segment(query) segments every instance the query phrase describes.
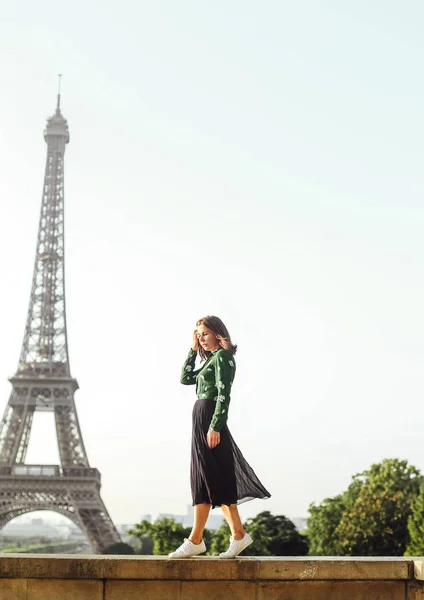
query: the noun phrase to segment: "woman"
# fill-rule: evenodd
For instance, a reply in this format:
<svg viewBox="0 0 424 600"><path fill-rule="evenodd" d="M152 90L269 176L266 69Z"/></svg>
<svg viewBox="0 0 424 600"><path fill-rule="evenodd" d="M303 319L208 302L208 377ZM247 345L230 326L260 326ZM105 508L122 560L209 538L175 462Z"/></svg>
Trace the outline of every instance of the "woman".
<svg viewBox="0 0 424 600"><path fill-rule="evenodd" d="M181 383L187 385L196 385L197 400L193 410L192 446L191 455L191 486L194 509L194 524L190 535L178 549L168 555L175 558L189 557L204 553L206 549L203 539L203 533L211 507L220 506L227 520L231 530L230 545L227 551L220 554L220 558L234 558L252 543L252 539L244 529L238 511L237 504L256 498L269 498L270 494L262 485L236 445L226 425L231 391L236 369L234 356L238 347L232 343L227 329L221 320L214 316L207 316L197 321L197 328L194 332L192 346L182 370ZM195 371L195 361L198 352L204 361L200 368Z"/></svg>

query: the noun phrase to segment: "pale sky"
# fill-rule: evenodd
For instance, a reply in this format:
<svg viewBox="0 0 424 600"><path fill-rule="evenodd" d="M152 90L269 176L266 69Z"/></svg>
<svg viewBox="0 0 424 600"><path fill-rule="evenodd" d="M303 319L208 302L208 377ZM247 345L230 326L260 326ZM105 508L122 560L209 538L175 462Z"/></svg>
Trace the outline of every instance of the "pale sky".
<svg viewBox="0 0 424 600"><path fill-rule="evenodd" d="M0 322L0 414L4 410L11 390L7 377L16 371L28 307L46 153L43 129L56 104L56 73L63 73L62 111L69 123L71 141L65 153L66 275L69 343L72 374L78 379L77 408L90 464L102 471L102 496L113 519L120 523L136 522L144 513L183 513L190 502L189 465L193 388L180 385L179 378L196 320L208 313L222 317L239 348L229 421L235 440L273 498L246 503L240 510L244 519L265 510L291 517L306 516L309 504L344 491L354 474L387 457L404 458L424 471L424 278L424 150L424 84L422 79L424 8L422 1L364 0L238 0L74 1L70 3L22 0L0 4L0 267L2 275ZM36 415L27 462L57 462L52 415Z"/></svg>

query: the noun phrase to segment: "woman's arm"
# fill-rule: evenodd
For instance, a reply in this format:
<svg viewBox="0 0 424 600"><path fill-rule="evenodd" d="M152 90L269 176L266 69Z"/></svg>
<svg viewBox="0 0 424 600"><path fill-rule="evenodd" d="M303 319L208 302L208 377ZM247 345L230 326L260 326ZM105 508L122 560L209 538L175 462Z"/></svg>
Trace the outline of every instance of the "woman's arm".
<svg viewBox="0 0 424 600"><path fill-rule="evenodd" d="M197 351L190 349L188 356L182 368L180 382L185 385L192 385L196 383L196 377L200 369L194 370Z"/></svg>
<svg viewBox="0 0 424 600"><path fill-rule="evenodd" d="M234 379L235 371L235 362L232 356L226 352L219 352L216 357L215 370L215 376L217 391L217 398L215 410L211 421L209 429L218 432L220 432L222 428L227 422L231 391L231 386Z"/></svg>
<svg viewBox="0 0 424 600"><path fill-rule="evenodd" d="M192 346L190 350L187 358L183 366L181 375L180 382L185 385L192 385L196 383L196 377L200 369L196 371L194 370L196 357L199 346L199 342L198 337L197 330L194 330L192 336Z"/></svg>

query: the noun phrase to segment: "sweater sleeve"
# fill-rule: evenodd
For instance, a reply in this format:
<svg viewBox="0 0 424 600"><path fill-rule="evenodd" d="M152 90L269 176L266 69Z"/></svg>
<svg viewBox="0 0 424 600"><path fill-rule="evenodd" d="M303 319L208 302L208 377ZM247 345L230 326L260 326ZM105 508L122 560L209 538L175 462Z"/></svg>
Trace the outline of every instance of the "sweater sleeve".
<svg viewBox="0 0 424 600"><path fill-rule="evenodd" d="M195 363L197 352L191 349L190 350L186 360L183 365L181 375L180 382L185 385L191 385L196 384L196 376L199 370L195 371Z"/></svg>
<svg viewBox="0 0 424 600"><path fill-rule="evenodd" d="M230 400L231 388L235 373L235 360L226 352L222 352L217 355L215 367L215 377L217 392L217 398L215 410L209 428L215 431L220 432L222 428L227 422Z"/></svg>

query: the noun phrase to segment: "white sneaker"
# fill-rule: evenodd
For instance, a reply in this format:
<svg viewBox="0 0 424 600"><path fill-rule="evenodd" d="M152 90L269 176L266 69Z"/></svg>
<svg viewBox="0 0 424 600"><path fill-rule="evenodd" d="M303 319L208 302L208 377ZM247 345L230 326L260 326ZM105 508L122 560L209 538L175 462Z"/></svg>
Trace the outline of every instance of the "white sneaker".
<svg viewBox="0 0 424 600"><path fill-rule="evenodd" d="M227 551L219 554L219 558L234 558L238 555L251 544L253 543L251 536L246 532L244 536L241 540L236 540L232 537L230 537L230 545Z"/></svg>
<svg viewBox="0 0 424 600"><path fill-rule="evenodd" d="M183 544L175 551L169 554L169 557L176 558L186 558L198 555L206 552L206 548L205 544L203 540L200 544L195 544L185 537Z"/></svg>

